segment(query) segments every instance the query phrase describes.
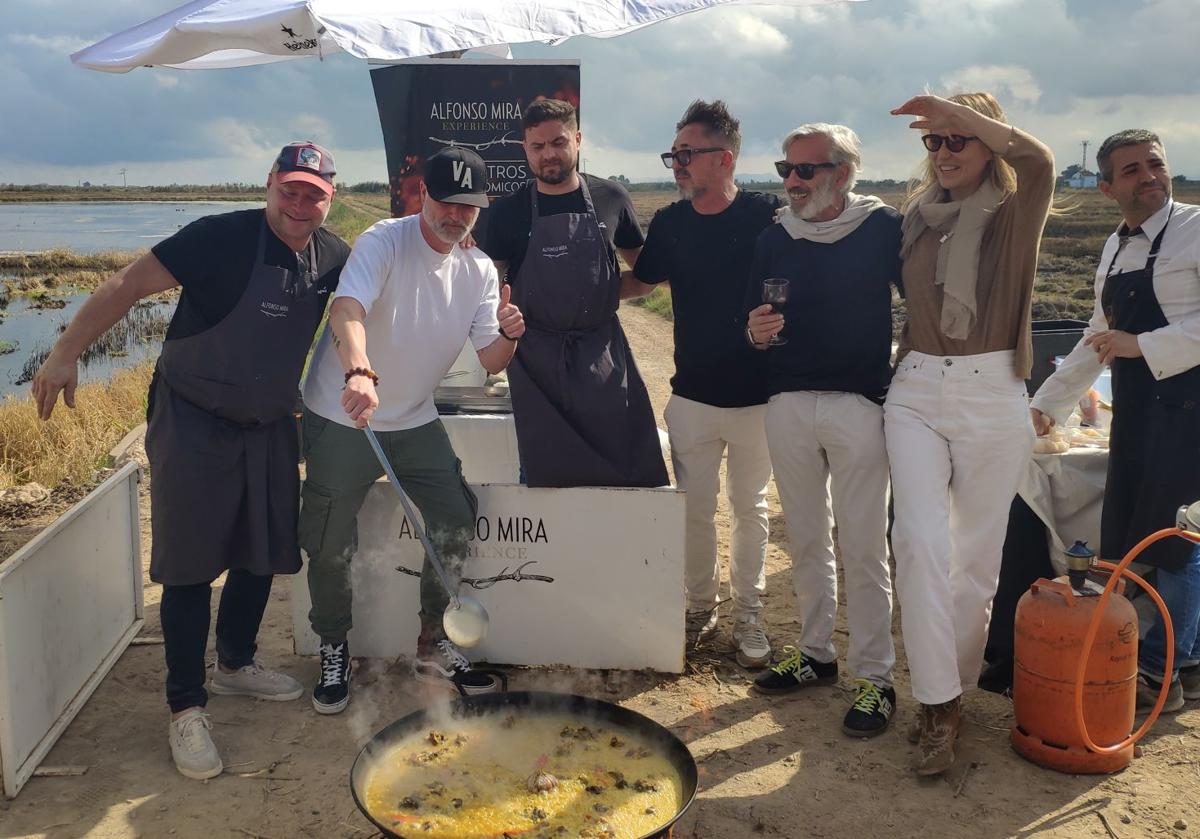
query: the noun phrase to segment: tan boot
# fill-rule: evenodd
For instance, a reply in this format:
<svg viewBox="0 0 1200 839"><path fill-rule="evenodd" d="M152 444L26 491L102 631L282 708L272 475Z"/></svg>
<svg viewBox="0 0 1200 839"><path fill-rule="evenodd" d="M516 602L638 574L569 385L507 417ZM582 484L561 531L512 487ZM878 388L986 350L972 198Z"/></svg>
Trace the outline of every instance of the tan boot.
<svg viewBox="0 0 1200 839"><path fill-rule="evenodd" d="M927 776L936 775L946 771L953 764L955 743L960 731L961 715L961 696L947 702L934 705L921 704L921 731L915 770L918 775Z"/></svg>
<svg viewBox="0 0 1200 839"><path fill-rule="evenodd" d="M919 743L924 729L923 724L923 714L918 710L918 714L912 722L907 732L907 738L910 743L915 745Z"/></svg>

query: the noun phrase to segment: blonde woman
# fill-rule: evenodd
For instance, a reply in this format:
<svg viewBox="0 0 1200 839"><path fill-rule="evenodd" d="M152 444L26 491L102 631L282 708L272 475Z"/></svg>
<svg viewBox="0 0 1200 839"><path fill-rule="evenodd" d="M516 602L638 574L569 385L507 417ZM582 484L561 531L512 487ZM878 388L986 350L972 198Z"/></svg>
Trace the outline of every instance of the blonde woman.
<svg viewBox="0 0 1200 839"><path fill-rule="evenodd" d="M968 93L946 99L930 95L915 96L891 113L911 116L927 152L922 179L912 187L903 205L902 273L908 313L900 341L897 367L885 404L885 431L895 499L895 521L892 533L902 625L915 700L919 701L917 774L934 776L950 767L959 730L961 694L977 682L999 570L1009 507L1035 441L1023 385L1031 366L1031 303L1040 239L1053 196L1054 162L1048 147L1007 123L999 103L989 93Z"/></svg>

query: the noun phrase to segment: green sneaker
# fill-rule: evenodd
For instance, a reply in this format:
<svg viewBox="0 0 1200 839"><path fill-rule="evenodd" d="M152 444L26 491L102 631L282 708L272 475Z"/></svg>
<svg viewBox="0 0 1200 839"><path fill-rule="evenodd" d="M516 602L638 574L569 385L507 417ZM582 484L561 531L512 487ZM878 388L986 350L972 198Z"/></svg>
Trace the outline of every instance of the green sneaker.
<svg viewBox="0 0 1200 839"><path fill-rule="evenodd" d="M843 731L848 735L856 737L872 737L881 733L887 728L891 716L895 709L896 697L893 687L881 688L868 680L860 678L855 681L856 699L844 718Z"/></svg>
<svg viewBox="0 0 1200 839"><path fill-rule="evenodd" d="M838 666L836 661L826 663L818 661L808 656L795 647L790 645L783 648L783 659L754 680L753 689L760 693L769 695L787 693L806 687L836 683L838 676Z"/></svg>

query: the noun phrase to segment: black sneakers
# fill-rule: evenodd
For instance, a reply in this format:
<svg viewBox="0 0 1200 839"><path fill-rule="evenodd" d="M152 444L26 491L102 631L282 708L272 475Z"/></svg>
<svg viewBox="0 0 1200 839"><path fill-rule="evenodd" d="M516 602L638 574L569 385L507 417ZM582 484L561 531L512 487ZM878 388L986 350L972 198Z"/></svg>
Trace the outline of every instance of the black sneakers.
<svg viewBox="0 0 1200 839"><path fill-rule="evenodd" d="M895 709L896 699L894 687L881 688L868 680L859 678L855 681L856 699L843 721L843 732L850 736L866 738L876 736L885 730Z"/></svg>
<svg viewBox="0 0 1200 839"><path fill-rule="evenodd" d="M312 702L314 709L321 714L335 714L341 712L347 706L349 699L351 671L351 662L348 649L348 642L344 640L337 643L323 643L320 647L321 664L320 669L320 678L313 691Z"/></svg>
<svg viewBox="0 0 1200 839"><path fill-rule="evenodd" d="M811 658L793 646L784 646L783 651L784 658L777 664L764 672L755 679L753 687L757 692L770 695L790 692L806 687L836 683L838 676L838 666L836 661L824 663Z"/></svg>

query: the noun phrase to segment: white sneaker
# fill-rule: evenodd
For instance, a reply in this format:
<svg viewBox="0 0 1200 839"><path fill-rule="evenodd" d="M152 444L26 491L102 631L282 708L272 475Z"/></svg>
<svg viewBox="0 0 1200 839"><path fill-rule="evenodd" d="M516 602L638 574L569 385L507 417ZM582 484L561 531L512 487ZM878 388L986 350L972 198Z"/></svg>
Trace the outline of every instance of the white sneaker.
<svg viewBox="0 0 1200 839"><path fill-rule="evenodd" d="M736 616L733 632L733 639L737 647L736 659L740 666L749 669L760 669L767 666L771 659L771 647L762 624L760 615L756 612L746 612Z"/></svg>
<svg viewBox="0 0 1200 839"><path fill-rule="evenodd" d="M173 759L177 769L185 777L201 780L211 778L221 774L223 770L223 763L209 733L211 725L207 714L200 708L193 708L184 712L179 718L172 721L169 727L169 741Z"/></svg>
<svg viewBox="0 0 1200 839"><path fill-rule="evenodd" d="M690 648L708 640L714 633L718 624L719 616L717 608L707 609L687 609L685 616L685 636L686 646Z"/></svg>
<svg viewBox="0 0 1200 839"><path fill-rule="evenodd" d="M215 667L210 688L213 693L221 695L245 695L265 700L286 701L297 699L305 692L300 682L285 674L265 668L255 661L231 673L224 673L219 665Z"/></svg>

